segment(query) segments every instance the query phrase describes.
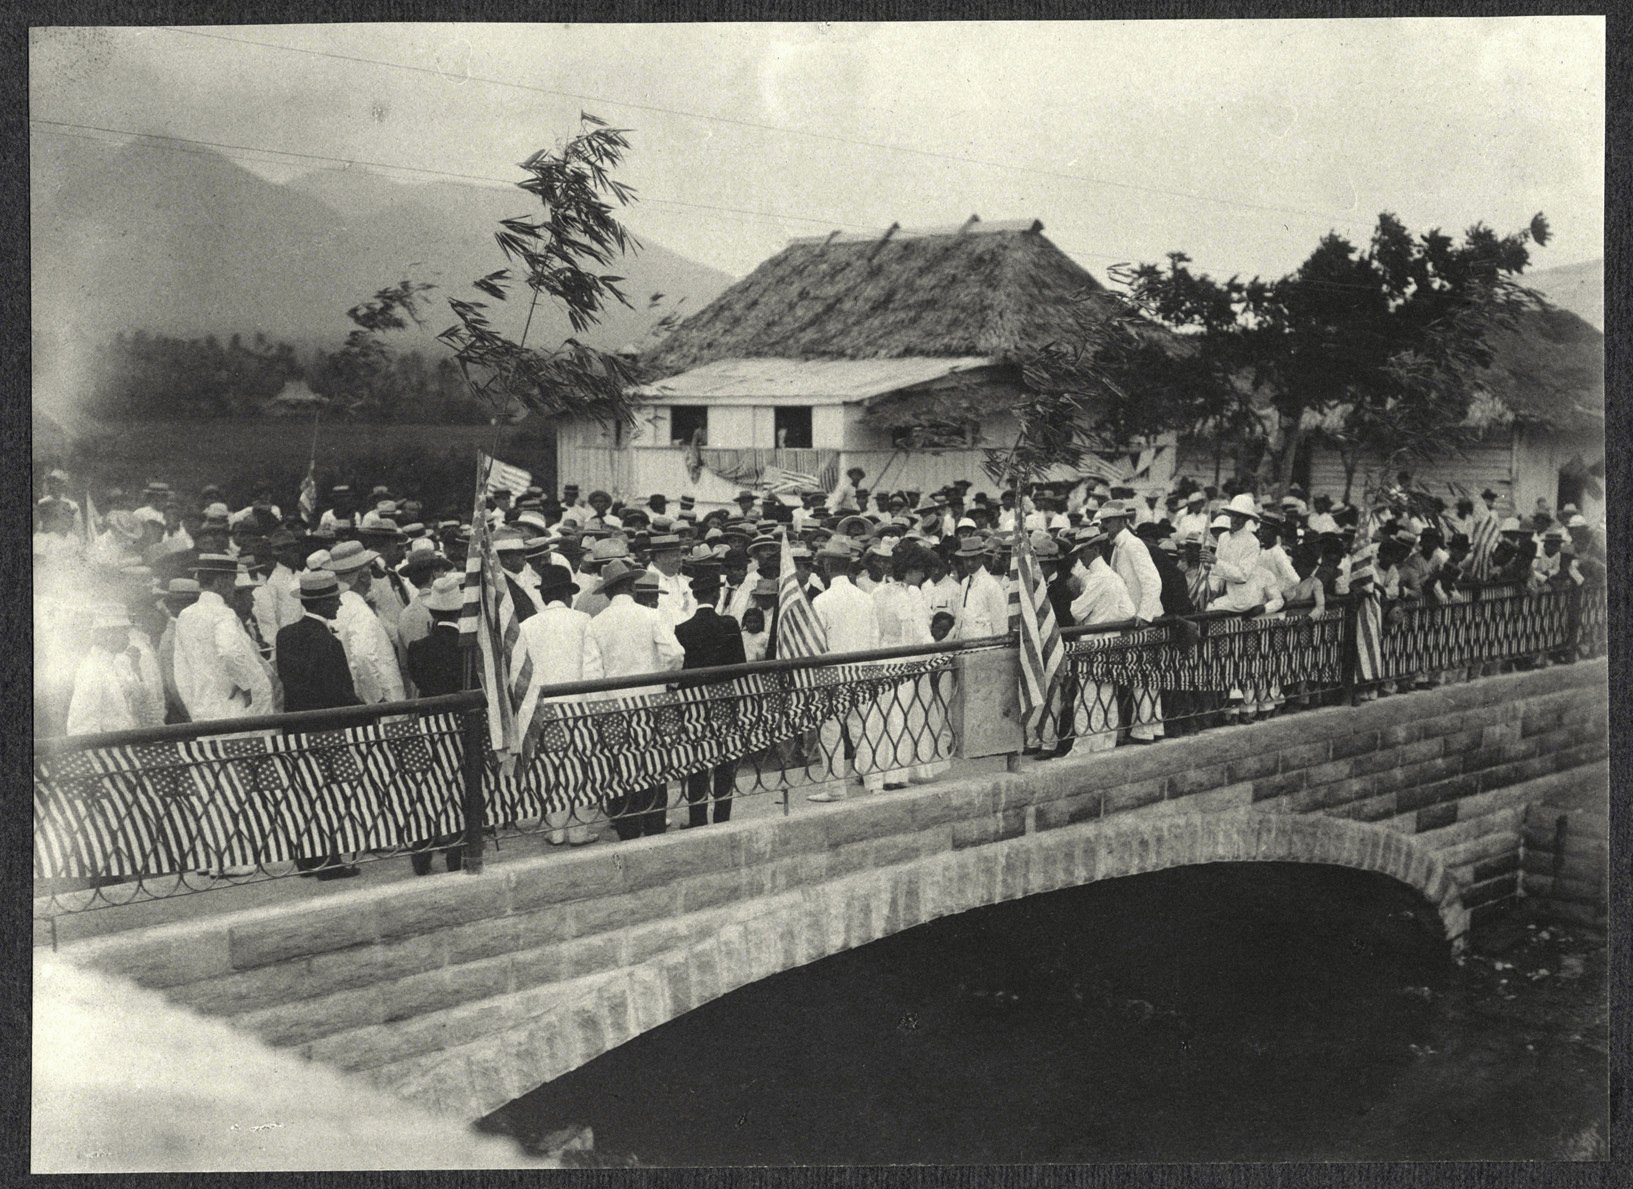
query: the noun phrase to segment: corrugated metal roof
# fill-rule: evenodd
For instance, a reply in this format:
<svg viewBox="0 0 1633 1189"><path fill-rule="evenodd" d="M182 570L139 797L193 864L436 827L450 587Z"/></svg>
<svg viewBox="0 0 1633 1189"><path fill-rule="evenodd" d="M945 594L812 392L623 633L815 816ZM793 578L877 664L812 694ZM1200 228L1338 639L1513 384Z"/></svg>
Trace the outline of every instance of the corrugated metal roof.
<svg viewBox="0 0 1633 1189"><path fill-rule="evenodd" d="M931 381L956 372L991 366L995 361L985 357L907 357L865 360L832 359L804 360L761 358L719 360L632 390L633 395L658 399L688 399L710 397L811 397L843 400L857 400Z"/></svg>

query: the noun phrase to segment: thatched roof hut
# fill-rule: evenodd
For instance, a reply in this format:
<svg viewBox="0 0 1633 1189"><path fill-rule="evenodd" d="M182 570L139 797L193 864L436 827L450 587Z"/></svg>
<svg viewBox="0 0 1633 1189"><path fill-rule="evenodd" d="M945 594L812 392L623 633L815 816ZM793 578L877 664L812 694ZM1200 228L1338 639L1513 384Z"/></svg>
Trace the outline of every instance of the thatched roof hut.
<svg viewBox="0 0 1633 1189"><path fill-rule="evenodd" d="M1108 316L1116 301L1095 278L1044 237L1037 220L981 223L975 216L960 226L911 231L895 227L882 235L831 235L795 240L686 321L643 360L654 376L667 376L725 358L872 359L911 357L1007 357L1025 345L1072 340L1079 334L1073 304L1081 293L1103 293Z"/></svg>
<svg viewBox="0 0 1633 1189"><path fill-rule="evenodd" d="M1520 314L1514 327L1497 331L1491 337L1493 364L1481 373L1480 382L1485 391L1511 413L1517 423L1564 430L1604 429L1604 334L1575 313L1545 302Z"/></svg>

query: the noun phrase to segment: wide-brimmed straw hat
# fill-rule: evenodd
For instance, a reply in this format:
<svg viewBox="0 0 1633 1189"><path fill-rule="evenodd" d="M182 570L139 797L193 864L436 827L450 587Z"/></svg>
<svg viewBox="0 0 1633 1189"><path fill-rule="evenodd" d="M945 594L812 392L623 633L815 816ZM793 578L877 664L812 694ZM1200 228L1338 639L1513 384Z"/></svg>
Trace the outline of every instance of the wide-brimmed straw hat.
<svg viewBox="0 0 1633 1189"><path fill-rule="evenodd" d="M643 568L631 565L621 558L616 558L607 562L601 572L600 579L593 593L602 595L611 593L617 588L626 584L631 584L648 571Z"/></svg>
<svg viewBox="0 0 1633 1189"><path fill-rule="evenodd" d="M323 568L337 574L352 573L369 565L379 557L378 553L363 546L360 542L348 541L337 544L329 553L329 557Z"/></svg>

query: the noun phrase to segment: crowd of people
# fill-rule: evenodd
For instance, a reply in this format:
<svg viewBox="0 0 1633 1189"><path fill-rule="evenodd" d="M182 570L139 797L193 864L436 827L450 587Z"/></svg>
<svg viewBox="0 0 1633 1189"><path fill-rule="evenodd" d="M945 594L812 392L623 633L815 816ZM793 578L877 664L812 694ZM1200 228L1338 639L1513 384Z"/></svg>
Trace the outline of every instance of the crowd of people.
<svg viewBox="0 0 1633 1189"><path fill-rule="evenodd" d="M963 479L935 492L869 491L856 467L832 490L781 496L742 490L732 506L700 510L691 496L617 500L605 491L495 490L484 513L538 689L573 682L634 677L777 658L779 577L784 545L832 654L1009 634L1011 553L1022 536L1037 559L1061 628L1131 628L1206 611L1259 617L1345 595L1358 583L1373 583L1386 603L1458 601L1475 581L1537 589L1604 580L1605 540L1573 507L1537 508L1523 520L1492 491L1445 506L1395 489L1370 513L1294 487L1274 502L1230 482L1217 488L1182 478L1165 492L1085 479L987 495ZM332 487L309 521L278 506L269 485L256 485L236 511L214 485L185 497L162 482L80 503L69 476L53 469L36 509L36 733L82 735L156 725L384 703L457 692L465 684L457 633L471 516L442 515L386 488ZM1070 732L1091 747L1163 738L1165 715L1157 691L1124 691L1120 722L1076 720ZM606 807L620 838L662 831L668 807L661 787L617 799ZM690 777L685 791L689 824L729 818L733 767ZM1231 690L1223 710L1238 721L1276 711L1279 694ZM931 765L858 773L869 789L922 777ZM594 837L583 822L551 820L551 841L579 844ZM844 797L844 786L818 789L817 800Z"/></svg>

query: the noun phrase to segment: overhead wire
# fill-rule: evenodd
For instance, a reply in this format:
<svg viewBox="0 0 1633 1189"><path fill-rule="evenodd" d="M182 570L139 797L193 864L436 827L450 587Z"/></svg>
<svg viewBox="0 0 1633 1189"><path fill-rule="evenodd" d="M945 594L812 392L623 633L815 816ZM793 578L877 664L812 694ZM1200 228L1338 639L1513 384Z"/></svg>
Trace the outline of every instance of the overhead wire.
<svg viewBox="0 0 1633 1189"><path fill-rule="evenodd" d="M1012 162L995 161L907 145L876 141L710 113L703 113L465 73L451 75L449 71L370 57L316 49L173 26L155 26L159 31L356 64L364 64L446 79L451 78L579 101L675 116L682 118L958 163L1085 183L1104 187L1226 206L1249 211L1299 215L1326 220L1356 218L1356 212L1323 211L1305 207L1256 202L1218 195L1165 188Z"/></svg>
<svg viewBox="0 0 1633 1189"><path fill-rule="evenodd" d="M230 159L268 164L267 157L293 159L303 163L322 162L328 166L312 166L331 172L345 172L351 169L384 170L417 174L484 189L514 188L517 180L412 165L231 143L29 116L29 123L40 126L38 130L114 147L131 145L156 151L175 151L198 155L207 155L181 146L193 145ZM884 233L884 229L874 225L856 224L824 217L730 207L637 195L637 202L728 214L772 224L805 223L832 229ZM1051 238L1057 247L1071 254L1127 264L1138 254L1115 255L1091 250ZM77 134L83 132L138 138L123 144ZM1324 281L1315 283L1331 288L1367 288ZM258 157L245 157L244 153L263 154Z"/></svg>

